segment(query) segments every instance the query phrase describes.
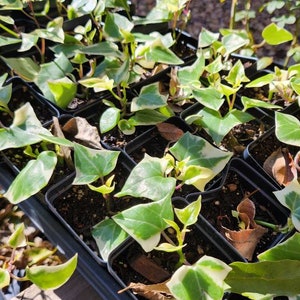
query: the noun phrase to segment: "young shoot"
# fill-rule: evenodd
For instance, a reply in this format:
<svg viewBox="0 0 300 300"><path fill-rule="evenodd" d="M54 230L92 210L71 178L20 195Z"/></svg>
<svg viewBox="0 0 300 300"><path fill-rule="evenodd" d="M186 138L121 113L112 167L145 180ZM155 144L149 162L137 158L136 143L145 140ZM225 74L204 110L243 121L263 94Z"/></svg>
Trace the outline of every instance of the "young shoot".
<svg viewBox="0 0 300 300"><path fill-rule="evenodd" d="M190 231L189 227L197 222L198 216L200 212L201 208L201 195L197 200L189 204L185 207L181 209L177 208L174 208L175 215L178 220L183 226L178 225L175 221L163 219L171 228L175 230L176 235L176 243L169 237L165 231L162 232L163 237L166 239L166 242L160 244L156 247L154 249L167 252L177 252L179 259L175 267L178 268L184 264L188 265L189 264L184 255L183 248L186 246L185 241L186 234Z"/></svg>

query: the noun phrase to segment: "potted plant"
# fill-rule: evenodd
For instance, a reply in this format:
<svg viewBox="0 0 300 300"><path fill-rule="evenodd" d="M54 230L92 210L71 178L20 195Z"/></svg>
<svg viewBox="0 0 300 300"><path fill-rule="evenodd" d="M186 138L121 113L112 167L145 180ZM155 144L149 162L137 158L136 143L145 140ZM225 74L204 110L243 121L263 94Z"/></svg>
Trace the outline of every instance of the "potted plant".
<svg viewBox="0 0 300 300"><path fill-rule="evenodd" d="M80 266L81 270L102 296L101 288L107 291L111 282L111 297L131 297L132 293L116 294L120 283L108 278L107 261L118 245L129 236L135 248L138 243L146 256L156 247L169 251L184 264L172 272L171 280L163 286L172 297L180 299L195 299L199 293L217 299L241 294L252 298L280 296L294 296L300 293L297 286L299 257L293 254L298 244L297 200L299 187L297 169L299 165L297 134L298 122L297 109L269 114L270 109L281 110L280 106L244 95L249 87L263 84L267 78L259 78L257 71L266 68L270 75L267 85L280 84L280 92L284 86L294 100L298 97L298 67L296 63L285 70L267 58L245 60L244 53L254 54L265 45L277 45L292 41L290 56L297 60L297 46L292 34L277 23L268 24L262 31L263 43L254 44L248 24L251 19L249 1L240 15L236 14L238 7L236 1L232 1L232 12L230 26L215 33L202 28L196 44L190 39L184 51L176 52L176 45L182 46L183 29L188 19L189 0L172 5L164 0L160 1L146 17L135 16L126 3L117 1L85 3L76 0L64 2L54 1L54 15L43 5L41 17L34 13L31 1L27 10L18 0L14 6L5 2L0 8L21 10L36 23L37 27L20 35L12 34L14 41L18 40L25 55L34 47L38 47L42 54L51 47L50 60L37 62L28 56L13 58L3 52L1 59L8 67L27 81L29 87L56 105L61 113L69 111L72 115L54 117L50 123L43 124L37 117L31 104L27 103L13 111L10 121L0 128L0 150L6 155L8 151L17 150L24 163L6 186L5 196L11 201L22 205L27 214L38 221L54 239L70 253L79 250ZM200 204L199 194L223 197L227 188L231 197L237 190L240 197L228 212L219 214L217 221L220 229L229 237L228 241L202 218L208 216L206 208L213 208L219 199L202 200L201 214L202 225L231 250L232 236L242 230L271 227L275 237L271 243L256 250L252 261L224 261L213 254L192 260L190 265L186 264L182 250L190 248L186 232L197 223ZM265 181L251 170L249 179L242 173L250 167L242 160L230 160L235 153L241 156L247 143L261 135L274 124L275 139L295 148L294 159L290 160L293 176L284 187ZM102 207L123 202L131 202L133 206L112 208L104 220L94 219L85 227L82 241L80 234L61 224L58 216L49 212L52 201L45 201L45 194L65 202L64 211L69 204L65 198L72 189L80 196L82 191L94 193L88 200L101 200ZM9 76L3 75L0 81L1 109L8 115L10 86L3 84ZM70 176L57 186L60 190L48 189L58 178L54 176L58 166L68 166ZM254 207L260 217L259 209L266 206L268 212L280 215L275 225L270 221L254 219ZM122 147L110 146L103 137L110 133L115 140L116 132L127 135ZM86 108L77 110L72 107L76 95L86 99L95 95L95 101ZM67 29L65 19L88 14L80 25ZM197 200L174 210L173 196ZM15 15L11 13L10 18L1 18L2 28L8 35ZM232 130L244 126L248 141L238 141ZM170 22L170 28L160 27L161 31L145 29L145 25ZM155 138L159 138L163 148L158 155L152 153ZM287 265L295 278L286 283L282 272ZM239 179L243 184L241 189L235 187L225 174ZM242 171L235 175L226 171L234 164L242 166ZM195 105L181 114L177 103ZM233 213L237 227L231 228L225 223ZM128 157L130 167L124 169L118 158ZM252 120L259 129L257 134L247 126ZM245 28L236 28L238 17L245 22ZM273 270L266 275L267 280L260 280L262 271ZM210 275L203 285L203 267ZM53 221L53 230L41 216ZM243 211L245 202L250 210L250 216ZM93 242L92 249L83 244L88 240ZM274 2L263 7L271 11ZM185 58L181 56L187 49L191 50ZM64 240L54 231L63 232ZM141 286L134 286L135 293ZM213 271L215 265L220 271ZM148 82L148 75L153 76Z"/></svg>

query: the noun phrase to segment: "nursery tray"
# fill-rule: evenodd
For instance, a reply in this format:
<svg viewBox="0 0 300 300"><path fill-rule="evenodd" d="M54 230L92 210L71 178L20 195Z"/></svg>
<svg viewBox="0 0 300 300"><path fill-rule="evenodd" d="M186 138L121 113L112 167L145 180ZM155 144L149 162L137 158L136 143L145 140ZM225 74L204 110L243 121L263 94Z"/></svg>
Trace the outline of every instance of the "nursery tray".
<svg viewBox="0 0 300 300"><path fill-rule="evenodd" d="M74 253L78 253L78 261L77 270L95 290L99 294L99 299L122 300L132 299L131 298L128 293L118 294L117 292L122 288L113 278L104 267L96 263L94 259L90 255L70 234L50 211L41 202L37 197L33 196L18 205L29 218L36 227L43 232L50 242L57 246L60 252L68 258L72 257ZM5 189L7 189L14 177L11 173L9 168L4 164L0 162L0 185Z"/></svg>

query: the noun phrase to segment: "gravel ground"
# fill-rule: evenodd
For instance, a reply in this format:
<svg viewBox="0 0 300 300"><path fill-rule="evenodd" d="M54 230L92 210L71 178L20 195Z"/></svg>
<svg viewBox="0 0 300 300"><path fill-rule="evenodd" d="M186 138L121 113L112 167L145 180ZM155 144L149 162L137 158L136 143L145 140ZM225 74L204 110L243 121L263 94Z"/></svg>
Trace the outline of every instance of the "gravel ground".
<svg viewBox="0 0 300 300"><path fill-rule="evenodd" d="M197 39L202 27L217 33L220 28L228 28L229 26L231 4L231 0L226 0L222 3L218 0L212 0L208 1L200 0L192 0L190 4L191 18L187 26L186 31ZM251 9L256 12L256 18L250 21L250 28L253 34L255 43L260 43L262 40L261 33L264 27L270 23L272 17L265 11L259 13L259 9L263 3L268 1L252 0L251 3ZM273 47L267 46L257 52L258 57L265 55L272 56L278 61L282 61L285 55L288 44ZM155 4L155 0L131 0L136 6L137 12L141 15L147 14ZM243 10L243 6L246 1L239 1L239 8Z"/></svg>

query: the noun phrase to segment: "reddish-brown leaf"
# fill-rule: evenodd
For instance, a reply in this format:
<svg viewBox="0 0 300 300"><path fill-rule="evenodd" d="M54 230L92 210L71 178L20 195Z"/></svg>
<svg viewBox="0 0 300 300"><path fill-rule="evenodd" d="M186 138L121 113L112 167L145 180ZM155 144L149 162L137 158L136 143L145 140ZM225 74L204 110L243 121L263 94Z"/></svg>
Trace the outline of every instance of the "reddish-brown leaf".
<svg viewBox="0 0 300 300"><path fill-rule="evenodd" d="M295 166L294 161L292 157L287 148L280 148L275 151L268 157L264 163L263 167L265 171L277 181L280 185L284 185L285 186L289 184L296 176L297 178L297 170Z"/></svg>
<svg viewBox="0 0 300 300"><path fill-rule="evenodd" d="M241 255L250 261L252 260L255 249L262 236L269 230L259 225L256 225L256 227L252 229L246 229L238 231L234 231L227 228L224 228L225 232L225 235L228 240L238 251Z"/></svg>
<svg viewBox="0 0 300 300"><path fill-rule="evenodd" d="M180 139L180 138L184 133L182 130L175 125L170 123L159 123L156 125L161 136L167 140L171 142L175 142Z"/></svg>
<svg viewBox="0 0 300 300"><path fill-rule="evenodd" d="M151 285L147 285L140 283L131 283L125 288L117 292L121 293L130 289L134 292L133 293L137 294L147 299L152 300L171 300L175 299L171 294L167 286L166 285L167 281L160 283Z"/></svg>

